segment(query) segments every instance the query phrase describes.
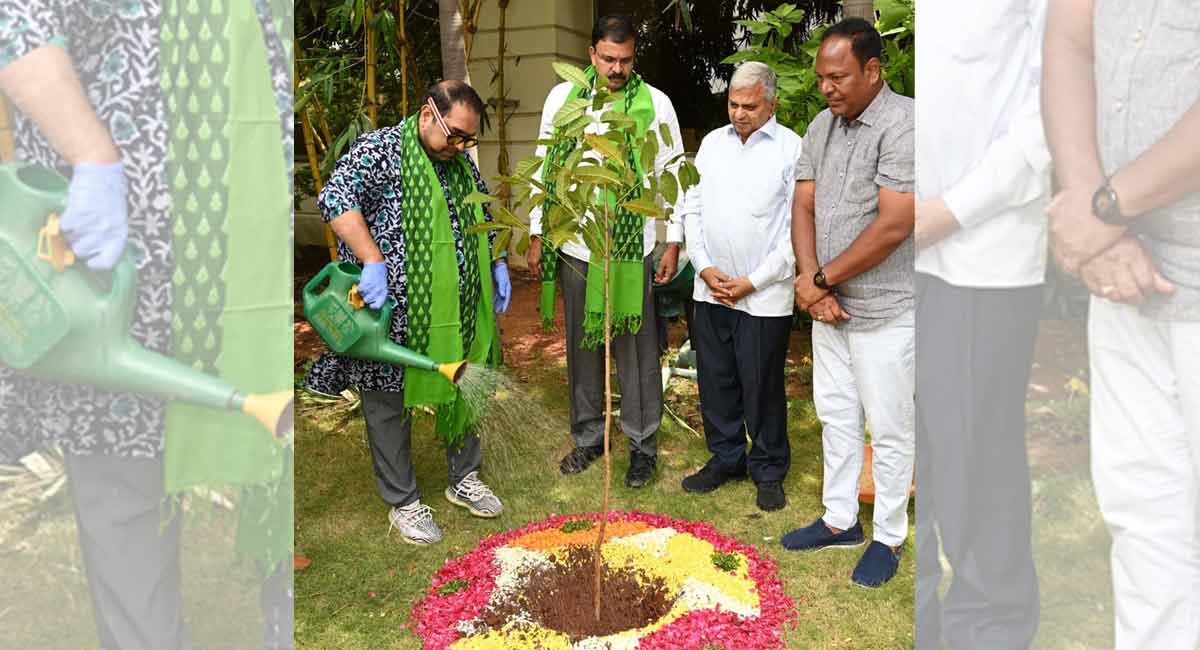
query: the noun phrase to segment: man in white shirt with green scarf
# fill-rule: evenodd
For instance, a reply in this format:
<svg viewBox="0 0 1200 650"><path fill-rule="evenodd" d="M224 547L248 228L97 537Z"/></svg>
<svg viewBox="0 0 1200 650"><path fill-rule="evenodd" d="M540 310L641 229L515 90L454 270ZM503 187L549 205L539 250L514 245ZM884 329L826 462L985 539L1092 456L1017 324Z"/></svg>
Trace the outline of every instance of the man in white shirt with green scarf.
<svg viewBox="0 0 1200 650"><path fill-rule="evenodd" d="M656 433L662 417L663 401L651 280L668 281L675 272L684 226L675 218L667 226L668 247L656 272L649 258L657 239L654 221L620 210L613 228L613 353L621 386L621 428L631 441L631 456L625 482L628 487L642 487L652 478L656 463ZM561 284L565 314L571 433L575 446L559 463L563 475L584 471L603 451L604 425L603 300L603 292L587 289L598 281L599 265L589 265L591 253L582 239L566 243L557 251L541 239L544 204L530 211L532 241L526 257L530 267L543 281L541 307L544 328L554 323L554 285ZM624 100L603 108L625 112L637 121L639 133L666 125L671 135L671 144L662 143L655 160L655 172L663 170L683 150L675 110L665 94L645 83L634 70L636 31L628 16L613 15L600 18L593 30L588 75L601 74L609 80L609 91L623 91ZM553 137L553 116L572 97L587 96L589 91L566 81L550 90L541 118L541 137ZM553 184L554 170L571 152L564 147L548 149L539 145L537 154L546 158L539 176L541 181ZM600 123L598 133L608 126Z"/></svg>

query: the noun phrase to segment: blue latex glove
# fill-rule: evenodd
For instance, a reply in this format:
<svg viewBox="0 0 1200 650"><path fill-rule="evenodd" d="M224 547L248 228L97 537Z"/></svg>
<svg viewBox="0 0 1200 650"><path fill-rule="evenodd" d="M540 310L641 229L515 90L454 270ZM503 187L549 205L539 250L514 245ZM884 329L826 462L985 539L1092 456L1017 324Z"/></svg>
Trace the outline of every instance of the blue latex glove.
<svg viewBox="0 0 1200 650"><path fill-rule="evenodd" d="M511 299L512 288L506 263L501 262L493 265L493 277L495 281L494 309L496 313L506 313Z"/></svg>
<svg viewBox="0 0 1200 650"><path fill-rule="evenodd" d="M387 274L385 262L371 262L364 265L359 281L359 291L363 299L371 309L381 309L387 300Z"/></svg>
<svg viewBox="0 0 1200 650"><path fill-rule="evenodd" d="M127 212L127 183L121 162L109 165L80 164L75 166L68 190L66 206L60 221L62 230L76 256L86 261L87 266L94 270L108 270L117 265L125 249L128 235Z"/></svg>

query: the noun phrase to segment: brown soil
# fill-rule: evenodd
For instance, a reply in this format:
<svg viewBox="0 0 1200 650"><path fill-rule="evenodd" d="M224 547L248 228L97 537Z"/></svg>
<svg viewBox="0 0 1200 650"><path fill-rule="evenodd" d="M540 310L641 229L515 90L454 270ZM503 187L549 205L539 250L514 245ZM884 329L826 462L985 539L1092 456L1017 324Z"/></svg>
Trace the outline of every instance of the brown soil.
<svg viewBox="0 0 1200 650"><path fill-rule="evenodd" d="M594 617L594 565L590 548L572 547L552 558L553 568L535 568L524 575L520 594L510 601L484 611L481 618L488 628L498 628L519 613L524 612L542 626L568 635L572 642L591 636L603 636L643 627L669 613L673 600L661 578L651 577L630 568L615 568L605 565L602 569L601 588L603 599L600 620Z"/></svg>

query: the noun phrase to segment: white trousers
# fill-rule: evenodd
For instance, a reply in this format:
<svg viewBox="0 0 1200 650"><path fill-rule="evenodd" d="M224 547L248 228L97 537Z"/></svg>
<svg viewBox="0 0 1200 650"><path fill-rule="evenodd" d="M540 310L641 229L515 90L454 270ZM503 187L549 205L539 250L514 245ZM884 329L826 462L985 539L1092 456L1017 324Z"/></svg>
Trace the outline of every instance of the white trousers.
<svg viewBox="0 0 1200 650"><path fill-rule="evenodd" d="M914 312L908 311L876 329L860 332L847 331L819 322L814 322L812 333L814 371L813 376L814 404L822 426L824 469L823 499L825 523L835 528L849 529L858 518L858 484L864 461L865 424L869 426L873 453L872 470L875 487L873 539L890 546L902 545L908 534L907 503L912 478L915 440L915 418Z"/></svg>
<svg viewBox="0 0 1200 650"><path fill-rule="evenodd" d="M1112 538L1111 556L1115 609L1115 647L1119 650L1195 650L1200 647L1200 359L1200 322L1178 322L1154 320L1141 316L1136 308L1093 297L1090 304L1089 345L1091 372L1091 455L1092 475L1100 509Z"/></svg>

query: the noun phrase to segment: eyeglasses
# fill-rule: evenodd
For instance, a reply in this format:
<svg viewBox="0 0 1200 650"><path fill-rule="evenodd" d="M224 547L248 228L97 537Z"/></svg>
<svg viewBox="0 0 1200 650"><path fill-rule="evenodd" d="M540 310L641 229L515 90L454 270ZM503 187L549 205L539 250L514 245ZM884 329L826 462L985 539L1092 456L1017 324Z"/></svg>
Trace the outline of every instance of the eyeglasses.
<svg viewBox="0 0 1200 650"><path fill-rule="evenodd" d="M436 121L445 135L449 145L456 146L461 145L465 148L470 148L475 147L478 143L478 138L475 136L452 133L446 124L432 97L426 101L432 111Z"/></svg>

